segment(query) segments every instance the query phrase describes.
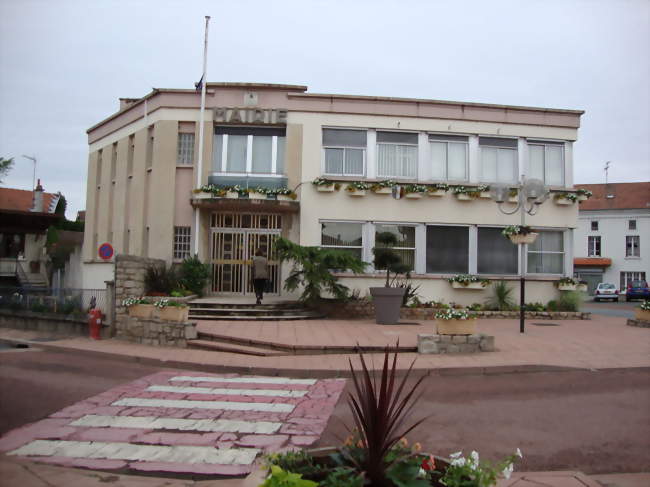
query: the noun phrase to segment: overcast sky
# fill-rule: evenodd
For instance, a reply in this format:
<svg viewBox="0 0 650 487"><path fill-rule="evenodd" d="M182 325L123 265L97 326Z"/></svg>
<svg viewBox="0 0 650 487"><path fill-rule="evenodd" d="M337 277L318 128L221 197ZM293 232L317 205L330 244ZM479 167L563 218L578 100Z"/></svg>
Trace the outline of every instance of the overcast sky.
<svg viewBox="0 0 650 487"><path fill-rule="evenodd" d="M153 88L190 88L201 77L204 15L211 15L207 80L304 84L313 92L410 97L586 110L574 152L576 183L604 183L604 162L612 161L608 179L615 182L650 181L650 0L417 1L413 0L235 1L0 0L0 156L15 158L15 168L5 180L5 186L31 189L33 164L21 154L37 156L37 174L48 192L60 191L68 198L68 219L85 207L87 160L86 129L118 110L118 97L142 97Z"/></svg>

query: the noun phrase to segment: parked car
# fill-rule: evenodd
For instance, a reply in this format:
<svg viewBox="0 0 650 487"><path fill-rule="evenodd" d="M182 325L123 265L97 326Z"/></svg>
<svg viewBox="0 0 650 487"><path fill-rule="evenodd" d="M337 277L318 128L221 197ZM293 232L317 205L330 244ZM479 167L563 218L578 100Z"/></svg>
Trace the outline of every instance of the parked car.
<svg viewBox="0 0 650 487"><path fill-rule="evenodd" d="M619 301L619 292L615 285L611 283L599 283L595 291L594 300L597 302L606 299L610 299L614 301Z"/></svg>
<svg viewBox="0 0 650 487"><path fill-rule="evenodd" d="M625 300L629 301L633 299L650 299L650 289L648 285L647 281L641 280L634 280L629 282L628 282Z"/></svg>

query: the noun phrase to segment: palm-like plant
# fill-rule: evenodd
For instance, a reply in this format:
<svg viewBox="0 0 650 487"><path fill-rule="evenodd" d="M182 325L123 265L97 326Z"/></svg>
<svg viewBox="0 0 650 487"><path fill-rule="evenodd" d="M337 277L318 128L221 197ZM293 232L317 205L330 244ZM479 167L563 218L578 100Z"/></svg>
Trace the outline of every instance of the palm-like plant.
<svg viewBox="0 0 650 487"><path fill-rule="evenodd" d="M512 297L513 288L509 287L505 281L499 281L494 283L492 296L486 301L486 306L490 309L500 311L507 311L515 308L515 303Z"/></svg>

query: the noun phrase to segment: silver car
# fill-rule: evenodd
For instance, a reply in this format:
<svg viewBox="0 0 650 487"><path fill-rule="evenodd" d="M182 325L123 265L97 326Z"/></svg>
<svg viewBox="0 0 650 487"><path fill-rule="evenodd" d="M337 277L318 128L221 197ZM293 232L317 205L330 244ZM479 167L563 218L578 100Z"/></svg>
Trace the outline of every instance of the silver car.
<svg viewBox="0 0 650 487"><path fill-rule="evenodd" d="M614 284L610 283L599 283L595 291L594 300L597 302L606 299L610 299L614 301L619 301L619 292L617 288Z"/></svg>

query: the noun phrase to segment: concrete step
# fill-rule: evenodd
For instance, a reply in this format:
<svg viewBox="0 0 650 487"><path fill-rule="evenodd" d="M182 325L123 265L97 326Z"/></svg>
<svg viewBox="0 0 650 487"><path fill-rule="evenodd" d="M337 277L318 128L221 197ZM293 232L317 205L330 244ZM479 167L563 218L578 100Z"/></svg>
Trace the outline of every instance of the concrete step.
<svg viewBox="0 0 650 487"><path fill-rule="evenodd" d="M192 348L196 348L218 352L235 353L235 354L257 356L278 356L287 355L287 353L267 349L263 349L256 347L241 345L229 345L209 340L195 339L197 340L187 340L188 347Z"/></svg>
<svg viewBox="0 0 650 487"><path fill-rule="evenodd" d="M279 321L302 320L317 319L325 317L320 314L311 312L277 315L273 314L267 315L259 315L251 314L241 315L219 314L200 314L191 312L190 310L189 319L194 320L230 321Z"/></svg>

